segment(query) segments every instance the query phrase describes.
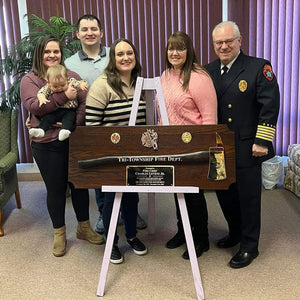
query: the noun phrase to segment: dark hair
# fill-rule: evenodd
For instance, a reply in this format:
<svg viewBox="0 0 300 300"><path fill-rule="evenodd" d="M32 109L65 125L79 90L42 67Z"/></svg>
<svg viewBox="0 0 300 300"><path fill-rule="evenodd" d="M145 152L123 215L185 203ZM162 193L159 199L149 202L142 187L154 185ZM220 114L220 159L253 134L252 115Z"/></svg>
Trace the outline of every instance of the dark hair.
<svg viewBox="0 0 300 300"><path fill-rule="evenodd" d="M64 66L64 62L63 49L61 44L58 38L55 37L50 35L46 35L46 36L41 37L38 41L35 48L33 58L32 70L34 74L41 78L45 76L47 70L46 69L43 63L44 50L48 43L52 41L58 43L60 49L61 55L61 60L60 64Z"/></svg>
<svg viewBox="0 0 300 300"><path fill-rule="evenodd" d="M127 99L127 97L122 88L122 82L118 71L116 67L115 50L116 46L121 42L125 42L129 44L132 48L134 52L135 56L135 60L136 62L135 66L131 72L131 78L133 86L135 86L136 81L141 72L141 66L139 60L137 51L135 47L132 42L127 39L123 38L116 39L110 48L109 58L109 62L104 72L107 76L107 81L108 83L115 91L120 97L125 96Z"/></svg>
<svg viewBox="0 0 300 300"><path fill-rule="evenodd" d="M182 67L180 75L183 75L183 82L182 86L184 90L188 89L191 72L192 71L196 72L201 71L207 73L203 67L199 63L194 50L192 41L190 37L185 33L181 31L177 31L170 36L167 42L166 51L166 65L169 69L173 67L171 63L169 62L168 57L168 48L183 49L187 49L186 57L186 61Z"/></svg>
<svg viewBox="0 0 300 300"><path fill-rule="evenodd" d="M86 20L96 20L98 24L98 26L101 32L102 28L102 26L100 20L95 16L90 14L86 14L82 16L78 19L76 26L77 26L77 30L79 31L80 24L81 20L85 19Z"/></svg>

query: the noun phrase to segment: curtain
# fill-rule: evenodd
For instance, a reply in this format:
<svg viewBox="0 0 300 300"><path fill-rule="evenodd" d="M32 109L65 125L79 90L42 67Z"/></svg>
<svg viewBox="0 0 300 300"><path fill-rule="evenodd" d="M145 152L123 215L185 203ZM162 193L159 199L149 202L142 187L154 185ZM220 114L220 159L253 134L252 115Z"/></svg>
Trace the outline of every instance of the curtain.
<svg viewBox="0 0 300 300"><path fill-rule="evenodd" d="M250 55L267 59L271 61L275 73L279 84L281 97L280 111L277 125L276 136L274 141L274 145L277 155L287 155L287 149L289 144L300 143L300 78L299 80L300 67L300 0L252 0L248 1L228 0L228 19L234 21L239 25L243 39L243 43L242 47L244 52Z"/></svg>
<svg viewBox="0 0 300 300"><path fill-rule="evenodd" d="M160 76L165 67L165 47L168 37L174 32L178 30L185 31L192 38L198 59L204 64L210 61L214 54L211 39L211 31L214 25L222 20L222 2L218 0L134 0L91 0L87 1L57 0L39 1L31 0L27 0L27 5L28 13L33 13L43 18L48 21L51 16L56 15L63 17L73 24L77 22L78 18L84 14L95 14L100 20L104 29L104 35L102 43L107 46L111 45L113 41L120 37L124 37L132 40L140 55L140 61L143 68L143 77L150 77Z"/></svg>

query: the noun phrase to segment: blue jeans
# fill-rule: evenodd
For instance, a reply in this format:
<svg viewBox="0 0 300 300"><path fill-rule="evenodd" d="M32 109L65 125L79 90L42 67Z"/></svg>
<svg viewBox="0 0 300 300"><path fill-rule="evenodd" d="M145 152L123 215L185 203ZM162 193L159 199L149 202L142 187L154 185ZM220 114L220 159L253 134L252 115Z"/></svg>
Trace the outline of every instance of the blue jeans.
<svg viewBox="0 0 300 300"><path fill-rule="evenodd" d="M105 193L101 191L101 188L97 189L95 189L95 195L96 201L100 214L102 214L104 204L105 194Z"/></svg>
<svg viewBox="0 0 300 300"><path fill-rule="evenodd" d="M137 232L136 228L137 212L138 201L139 201L138 193L123 193L122 197L121 206L122 216L124 221L126 237L127 239L131 239L135 237ZM103 213L103 217L104 231L107 238L110 222L113 206L114 201L115 193L111 192L105 192L104 200ZM118 236L116 233L114 240L114 244L117 245L118 241Z"/></svg>

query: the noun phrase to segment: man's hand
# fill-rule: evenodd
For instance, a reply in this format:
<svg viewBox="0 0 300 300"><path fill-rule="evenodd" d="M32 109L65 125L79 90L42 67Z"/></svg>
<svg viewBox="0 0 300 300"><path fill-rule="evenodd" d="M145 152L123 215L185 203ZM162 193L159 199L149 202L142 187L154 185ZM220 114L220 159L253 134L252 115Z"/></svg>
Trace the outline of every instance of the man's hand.
<svg viewBox="0 0 300 300"><path fill-rule="evenodd" d="M269 147L260 145L256 144L253 144L252 149L252 155L256 157L260 157L268 154L268 148Z"/></svg>

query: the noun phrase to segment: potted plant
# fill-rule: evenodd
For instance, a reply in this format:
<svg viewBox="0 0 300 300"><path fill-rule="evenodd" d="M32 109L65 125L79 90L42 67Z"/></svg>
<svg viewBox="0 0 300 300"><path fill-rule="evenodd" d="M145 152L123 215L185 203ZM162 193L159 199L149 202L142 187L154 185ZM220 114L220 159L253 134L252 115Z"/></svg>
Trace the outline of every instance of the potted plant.
<svg viewBox="0 0 300 300"><path fill-rule="evenodd" d="M66 58L70 56L80 48L80 41L73 35L76 25L72 25L62 17L54 16L49 19L49 23L34 14L29 14L25 16L28 18L29 32L26 36L21 39L20 43L12 46L7 56L0 60L0 80L3 80L4 75L10 79L11 83L8 89L1 93L0 97L1 97L0 111L5 111L17 107L20 102L20 84L22 77L30 71L32 67L32 61L35 47L38 39L42 36L49 35L49 34L59 38L63 46L64 56Z"/></svg>

